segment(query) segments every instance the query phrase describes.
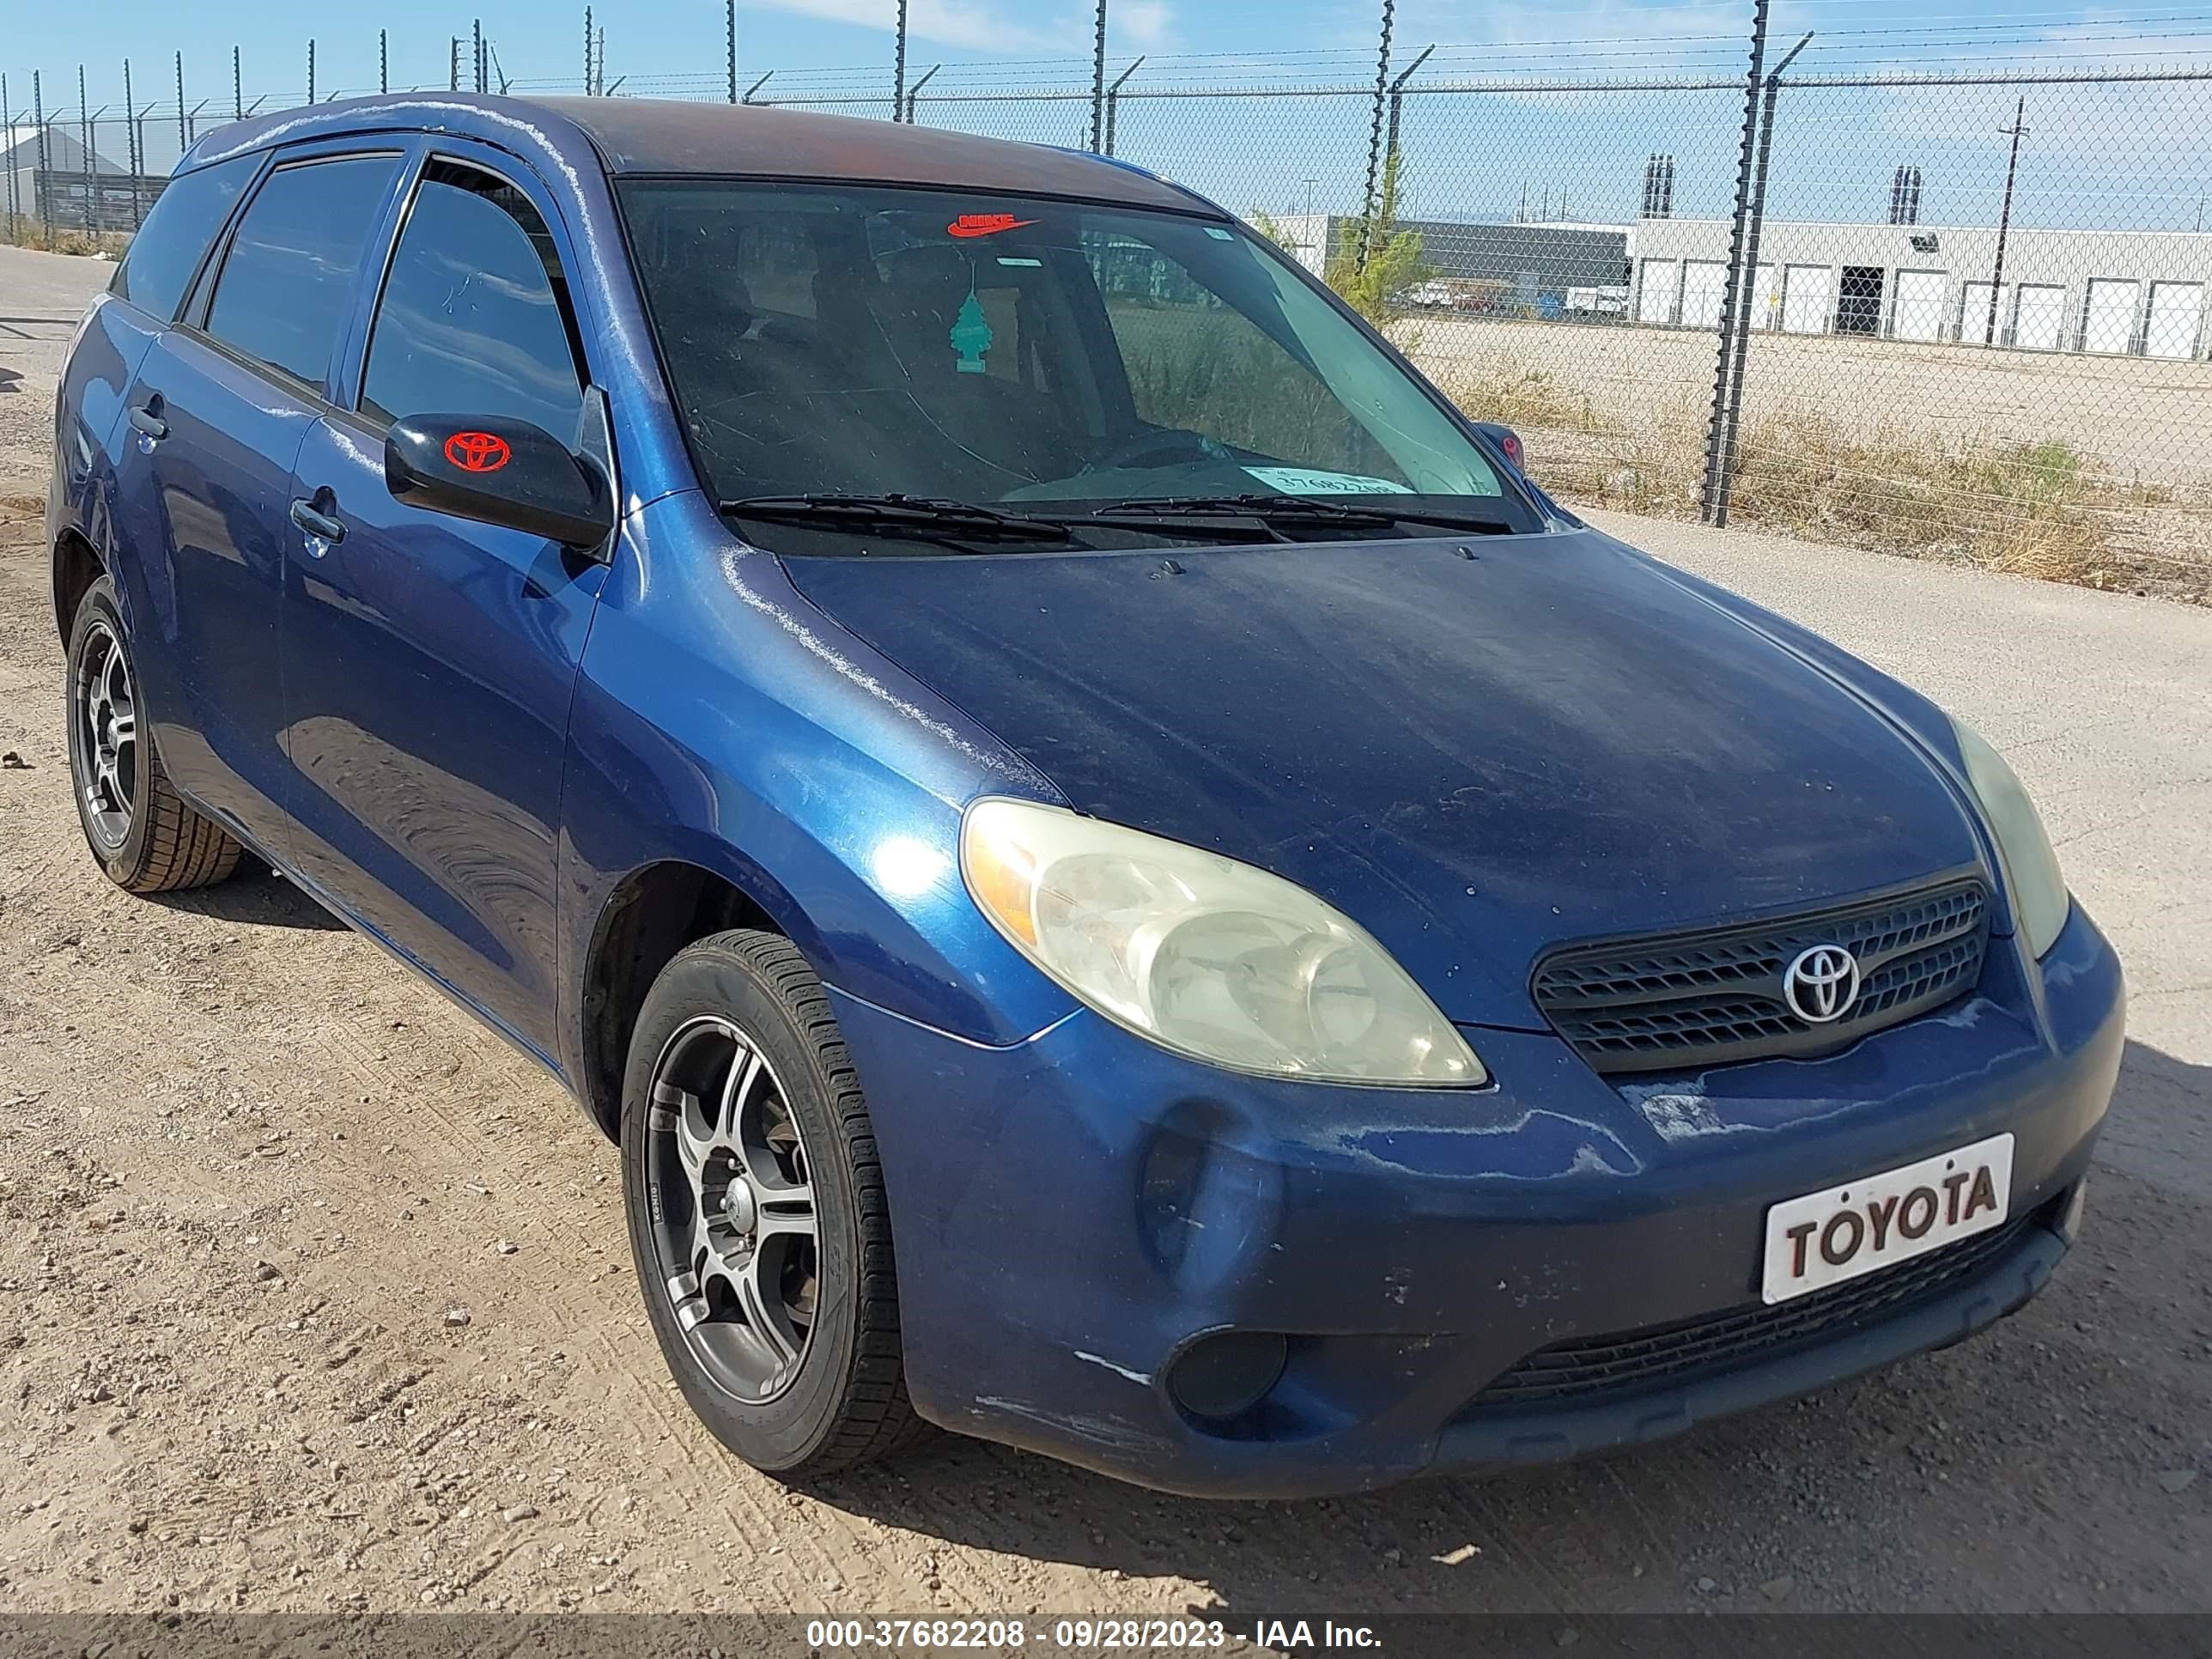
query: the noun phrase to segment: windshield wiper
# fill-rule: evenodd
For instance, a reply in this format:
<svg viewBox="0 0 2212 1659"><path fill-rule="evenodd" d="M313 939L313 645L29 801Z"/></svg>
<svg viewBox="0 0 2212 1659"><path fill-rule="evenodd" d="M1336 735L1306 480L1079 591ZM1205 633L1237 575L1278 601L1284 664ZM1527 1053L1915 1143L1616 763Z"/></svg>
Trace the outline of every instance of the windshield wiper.
<svg viewBox="0 0 2212 1659"><path fill-rule="evenodd" d="M895 493L878 495L825 493L747 497L718 501L718 510L725 514L775 521L820 523L828 527L860 529L931 537L950 537L1064 542L1070 537L1064 521L1002 511L982 504Z"/></svg>
<svg viewBox="0 0 2212 1659"><path fill-rule="evenodd" d="M1363 497L1363 501L1376 504L1353 507L1319 497L1255 493L1215 496L1139 498L1109 504L1096 509L1095 517L1137 514L1155 517L1243 515L1261 520L1335 525L1346 527L1382 528L1403 522L1434 525L1451 529L1486 533L1511 533L1515 526L1501 519L1431 510L1423 507L1385 507L1378 504L1395 497Z"/></svg>

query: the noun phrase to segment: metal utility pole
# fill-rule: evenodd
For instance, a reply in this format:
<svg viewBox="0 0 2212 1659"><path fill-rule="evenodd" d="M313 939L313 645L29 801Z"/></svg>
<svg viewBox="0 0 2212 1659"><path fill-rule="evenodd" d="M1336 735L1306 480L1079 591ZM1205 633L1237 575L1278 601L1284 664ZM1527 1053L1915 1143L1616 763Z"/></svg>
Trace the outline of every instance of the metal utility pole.
<svg viewBox="0 0 2212 1659"><path fill-rule="evenodd" d="M1752 306L1754 298L1771 142L1780 80L1790 64L1814 37L1809 30L1765 78L1747 225L1730 329L1732 344L1723 417L1725 423L1717 454L1717 471L1709 465L1705 507L1708 520L1717 527L1726 527L1735 468Z"/></svg>
<svg viewBox="0 0 2212 1659"><path fill-rule="evenodd" d="M1119 100L1122 88L1144 64L1146 58L1140 55L1107 88L1105 117L1104 154L1109 157L1115 154Z"/></svg>
<svg viewBox="0 0 2212 1659"><path fill-rule="evenodd" d="M242 80L240 47L234 45L233 54L234 87L234 119L242 119L246 112L242 99Z"/></svg>
<svg viewBox="0 0 2212 1659"><path fill-rule="evenodd" d="M592 94L593 32L592 9L588 5L584 9L583 64L584 69L583 94L587 96Z"/></svg>
<svg viewBox="0 0 2212 1659"><path fill-rule="evenodd" d="M481 18L472 20L472 37L474 74L474 90L480 94L488 90L486 57Z"/></svg>
<svg viewBox="0 0 2212 1659"><path fill-rule="evenodd" d="M316 42L311 38L307 44L307 104L312 106L317 101L316 82Z"/></svg>
<svg viewBox="0 0 2212 1659"><path fill-rule="evenodd" d="M379 37L379 89L380 94L388 94L388 31L380 27Z"/></svg>
<svg viewBox="0 0 2212 1659"><path fill-rule="evenodd" d="M1382 151L1392 35L1395 21L1395 0L1382 0L1377 76L1370 126L1370 152L1363 205L1361 240L1356 256L1358 270L1364 271L1372 252L1376 229L1376 198L1382 161Z"/></svg>
<svg viewBox="0 0 2212 1659"><path fill-rule="evenodd" d="M1107 38L1107 0L1097 0L1095 16L1092 106L1089 146L1093 153L1103 153L1104 145L1105 68Z"/></svg>
<svg viewBox="0 0 2212 1659"><path fill-rule="evenodd" d="M2009 161L2002 198L1984 342L1985 346L1994 345L2000 295L2002 290L2010 213L2021 138L2030 131L2024 123L2024 94L2019 98L2013 126L1996 130L2001 136L2008 136L2011 140Z"/></svg>
<svg viewBox="0 0 2212 1659"><path fill-rule="evenodd" d="M179 137L180 155L191 143L188 131L181 51L175 53L175 72Z"/></svg>
<svg viewBox="0 0 2212 1659"><path fill-rule="evenodd" d="M449 90L459 91L459 50L460 41L458 36L449 37Z"/></svg>
<svg viewBox="0 0 2212 1659"><path fill-rule="evenodd" d="M605 31L603 25L597 29L595 64L593 70L594 89L599 95L608 95L609 89L606 84L605 71Z"/></svg>
<svg viewBox="0 0 2212 1659"><path fill-rule="evenodd" d="M942 67L941 64L934 64L916 81L906 93L904 120L907 125L916 125L918 100L922 89Z"/></svg>
<svg viewBox="0 0 2212 1659"><path fill-rule="evenodd" d="M726 0L726 26L727 97L730 103L736 104L738 100L737 57L737 27L735 0Z"/></svg>
<svg viewBox="0 0 2212 1659"><path fill-rule="evenodd" d="M894 123L902 121L904 104L908 8L908 0L898 0L895 49L895 74L891 114Z"/></svg>

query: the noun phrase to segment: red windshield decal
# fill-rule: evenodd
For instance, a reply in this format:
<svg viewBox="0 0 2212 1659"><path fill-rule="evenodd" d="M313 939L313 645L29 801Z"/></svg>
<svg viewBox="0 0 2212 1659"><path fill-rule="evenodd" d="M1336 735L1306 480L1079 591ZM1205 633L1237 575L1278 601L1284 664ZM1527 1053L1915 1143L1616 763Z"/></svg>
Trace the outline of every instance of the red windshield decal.
<svg viewBox="0 0 2212 1659"><path fill-rule="evenodd" d="M453 434L445 441L444 449L447 459L455 466L469 472L486 472L503 468L512 456L509 443L495 434L479 431L465 431Z"/></svg>
<svg viewBox="0 0 2212 1659"><path fill-rule="evenodd" d="M963 214L947 227L948 234L956 238L977 238L1034 224L1034 221L1019 220L1011 214Z"/></svg>

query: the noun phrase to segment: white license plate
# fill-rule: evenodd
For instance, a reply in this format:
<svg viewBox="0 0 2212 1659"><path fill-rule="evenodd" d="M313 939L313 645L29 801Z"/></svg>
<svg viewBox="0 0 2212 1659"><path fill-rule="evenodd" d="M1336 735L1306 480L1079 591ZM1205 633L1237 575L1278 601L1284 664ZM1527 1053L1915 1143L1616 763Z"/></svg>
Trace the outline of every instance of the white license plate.
<svg viewBox="0 0 2212 1659"><path fill-rule="evenodd" d="M1901 1167L1777 1204L1767 1213L1762 1295L1769 1304L1868 1274L2002 1224L2008 1214L2014 1137L2008 1132Z"/></svg>

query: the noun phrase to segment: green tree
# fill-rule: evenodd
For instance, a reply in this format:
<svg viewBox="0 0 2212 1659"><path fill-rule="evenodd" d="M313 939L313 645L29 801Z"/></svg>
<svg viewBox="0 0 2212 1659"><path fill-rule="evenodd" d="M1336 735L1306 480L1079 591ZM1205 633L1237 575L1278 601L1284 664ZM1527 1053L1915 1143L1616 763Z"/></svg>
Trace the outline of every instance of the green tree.
<svg viewBox="0 0 2212 1659"><path fill-rule="evenodd" d="M1394 148L1384 160L1380 189L1371 214L1357 222L1345 245L1332 250L1325 268L1324 281L1364 317L1379 328L1388 319L1395 300L1434 273L1423 259L1424 240L1420 233L1400 228L1398 218L1402 176L1401 153Z"/></svg>

